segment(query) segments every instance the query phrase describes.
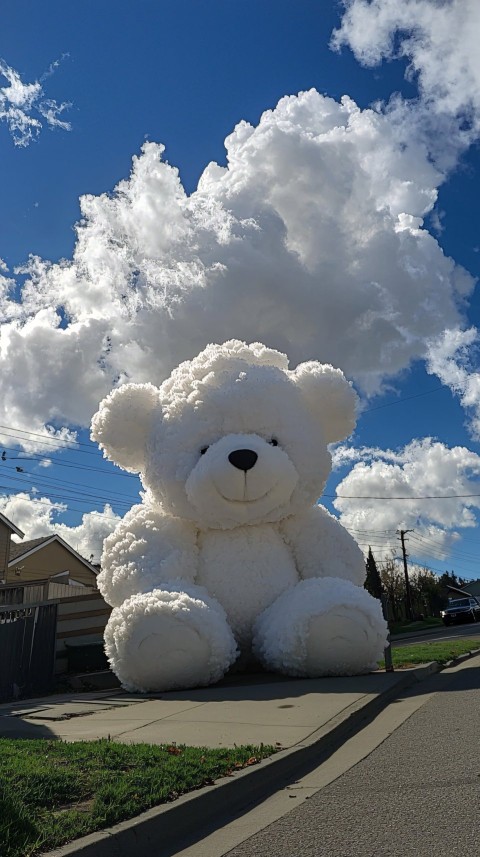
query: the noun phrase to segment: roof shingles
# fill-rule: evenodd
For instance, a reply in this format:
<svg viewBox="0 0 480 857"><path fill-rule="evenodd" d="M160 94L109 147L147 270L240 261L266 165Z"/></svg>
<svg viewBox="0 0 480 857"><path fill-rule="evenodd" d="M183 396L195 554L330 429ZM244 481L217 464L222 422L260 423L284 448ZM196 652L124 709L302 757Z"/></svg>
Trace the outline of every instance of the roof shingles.
<svg viewBox="0 0 480 857"><path fill-rule="evenodd" d="M51 539L51 535L18 543L11 541L10 546L10 552L9 561L11 562L20 557L34 548Z"/></svg>

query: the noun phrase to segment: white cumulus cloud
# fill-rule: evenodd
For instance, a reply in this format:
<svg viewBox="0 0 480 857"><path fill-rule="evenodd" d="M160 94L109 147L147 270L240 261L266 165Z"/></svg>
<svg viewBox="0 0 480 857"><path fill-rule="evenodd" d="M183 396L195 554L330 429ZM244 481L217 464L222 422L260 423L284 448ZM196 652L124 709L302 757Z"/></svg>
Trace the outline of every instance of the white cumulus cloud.
<svg viewBox="0 0 480 857"><path fill-rule="evenodd" d="M478 363L479 341L479 334L477 329L473 327L465 330L455 329L445 331L440 337L430 344L428 355L427 369L430 373L438 376L444 385L445 383L459 399L462 406L467 411L467 427L475 439L480 439L480 374L473 366Z"/></svg>
<svg viewBox="0 0 480 857"><path fill-rule="evenodd" d="M366 448L348 451L341 447L335 453L337 465L356 462L350 471L337 487L337 499L333 500L341 521L364 546L378 541L386 556L392 549L399 553L400 549L395 533L400 529L411 529L415 532L410 536L410 552L420 559L434 556L444 560L461 537L462 529L476 527L476 513L480 508L480 456L464 447L449 447L431 438L413 441L400 450L385 450Z"/></svg>
<svg viewBox="0 0 480 857"><path fill-rule="evenodd" d="M392 122L408 127L411 135L419 140L423 139L436 163L454 165L464 148L479 138L480 130L480 3L475 0L369 0L343 0L345 9L340 28L333 35L333 47L348 45L363 65L373 66L385 59L407 58L407 76L418 83L419 98L408 101L394 97L386 109ZM436 375L458 396L463 407L467 409L470 431L477 439L480 435L480 376L474 368L478 353L478 330L447 327L430 345L428 355L428 371ZM433 211L431 224L438 235L442 230L442 212Z"/></svg>
<svg viewBox="0 0 480 857"><path fill-rule="evenodd" d="M72 105L68 102L59 103L52 99L45 97L42 82L52 73L58 62L51 65L49 71L42 77L42 81L37 81L30 83L23 82L19 73L8 65L5 61L0 59L0 82L5 81L4 85L0 87L0 121L5 123L16 146L25 147L37 138L45 124L52 129L59 128L67 131L71 130L71 124L60 117Z"/></svg>
<svg viewBox="0 0 480 857"><path fill-rule="evenodd" d="M67 508L66 504L53 502L47 498L37 494L33 496L25 492L0 497L0 511L25 533L25 540L34 539L57 533L79 553L88 559L93 555L93 562L99 562L105 537L111 533L120 519L113 511L110 505L106 504L102 512L88 512L83 514L81 522L76 526L69 526L56 520Z"/></svg>
<svg viewBox="0 0 480 857"><path fill-rule="evenodd" d="M466 141L477 136L480 130L480 54L478 47L480 36L480 5L477 0L342 0L345 10L340 28L334 34L333 45L337 47L348 44L361 64L373 66L385 59L404 58L408 59L407 76L418 81L422 104L439 117L455 117L459 134Z"/></svg>
<svg viewBox="0 0 480 857"><path fill-rule="evenodd" d="M339 103L313 90L284 98L254 126L242 121L226 140L227 166L208 164L194 193L186 194L177 170L162 160L163 146L148 142L133 162L132 174L111 193L81 198L82 217L73 258L54 265L34 257L22 271L27 276L19 302L12 300L6 271L0 307L4 321L0 334L0 421L23 427L87 425L100 400L114 384L127 380L160 382L180 360L191 358L208 343L233 338L262 341L289 354L293 364L312 357L338 365L368 393L380 390L383 382L426 354L426 341L462 324L462 309L474 281L445 254L423 224L423 217L433 209L443 174L433 166L424 145L405 136L403 128L381 112L361 109L347 96Z"/></svg>

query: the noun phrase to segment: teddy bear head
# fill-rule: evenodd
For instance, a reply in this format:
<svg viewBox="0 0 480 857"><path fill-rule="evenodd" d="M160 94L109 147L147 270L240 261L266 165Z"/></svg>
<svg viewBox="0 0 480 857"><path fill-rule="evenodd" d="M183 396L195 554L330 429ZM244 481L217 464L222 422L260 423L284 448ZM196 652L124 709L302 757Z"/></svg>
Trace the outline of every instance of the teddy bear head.
<svg viewBox="0 0 480 857"><path fill-rule="evenodd" d="M150 499L175 516L195 521L200 528L228 529L240 526L278 521L317 501L332 467L327 444L344 439L355 427L356 394L340 370L312 361L289 370L287 356L258 343L246 344L235 339L220 345L210 345L193 360L182 363L160 387L149 384L124 384L104 399L92 421L92 439L98 442L106 457L128 471L139 472Z"/></svg>

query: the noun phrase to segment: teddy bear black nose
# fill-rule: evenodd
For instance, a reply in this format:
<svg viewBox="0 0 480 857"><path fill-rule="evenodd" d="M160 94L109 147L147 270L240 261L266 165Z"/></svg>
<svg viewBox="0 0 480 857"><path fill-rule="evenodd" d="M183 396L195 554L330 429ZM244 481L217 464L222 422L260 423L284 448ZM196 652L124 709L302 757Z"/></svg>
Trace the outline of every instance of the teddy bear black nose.
<svg viewBox="0 0 480 857"><path fill-rule="evenodd" d="M259 456L254 451L247 449L238 449L240 450L235 450L229 454L228 458L231 464L237 468L246 472L252 468L253 468Z"/></svg>

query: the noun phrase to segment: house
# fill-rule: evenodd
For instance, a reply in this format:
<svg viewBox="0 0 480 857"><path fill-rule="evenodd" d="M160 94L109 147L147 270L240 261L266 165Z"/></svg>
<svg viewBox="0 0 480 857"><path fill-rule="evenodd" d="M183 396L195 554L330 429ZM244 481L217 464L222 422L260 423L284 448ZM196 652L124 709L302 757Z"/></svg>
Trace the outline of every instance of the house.
<svg viewBox="0 0 480 857"><path fill-rule="evenodd" d="M96 576L99 570L76 551L57 534L54 534L31 540L24 541L24 533L0 512L0 582L6 584L43 582L47 581L64 585L96 588ZM17 537L23 541L13 541L12 536Z"/></svg>
<svg viewBox="0 0 480 857"><path fill-rule="evenodd" d="M53 688L54 674L107 669L108 665L103 649L103 632L111 611L96 586L96 576L99 569L83 557L56 533L27 541L22 530L0 512L0 649L6 657L0 660L0 701L12 699L17 695L41 695Z"/></svg>
<svg viewBox="0 0 480 857"><path fill-rule="evenodd" d="M480 598L480 579L473 581L468 581L462 588L466 592L477 598ZM453 598L453 593L452 596Z"/></svg>
<svg viewBox="0 0 480 857"><path fill-rule="evenodd" d="M22 539L25 534L0 512L0 581L5 583L8 563L10 558L11 539L12 533Z"/></svg>

